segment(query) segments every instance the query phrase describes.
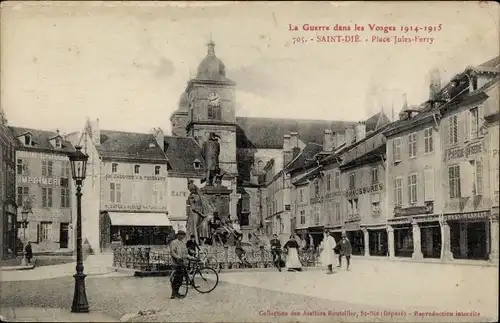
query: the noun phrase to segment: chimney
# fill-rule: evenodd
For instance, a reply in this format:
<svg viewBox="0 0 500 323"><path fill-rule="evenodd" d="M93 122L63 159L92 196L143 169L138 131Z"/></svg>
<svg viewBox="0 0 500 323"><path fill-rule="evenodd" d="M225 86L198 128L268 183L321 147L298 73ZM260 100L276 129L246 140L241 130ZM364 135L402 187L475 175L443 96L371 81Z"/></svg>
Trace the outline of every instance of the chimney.
<svg viewBox="0 0 500 323"><path fill-rule="evenodd" d="M283 149L285 151L291 151L293 147L291 145L291 136L289 134L285 134L284 136Z"/></svg>
<svg viewBox="0 0 500 323"><path fill-rule="evenodd" d="M430 71L429 82L429 99L432 100L434 99L436 95L441 89L441 82L440 73L439 69L435 68Z"/></svg>
<svg viewBox="0 0 500 323"><path fill-rule="evenodd" d="M162 150L163 151L165 151L164 132L160 127L157 128L153 128L153 136L154 136L157 143Z"/></svg>
<svg viewBox="0 0 500 323"><path fill-rule="evenodd" d="M59 129L56 129L56 135L59 136L60 136L60 132Z"/></svg>
<svg viewBox="0 0 500 323"><path fill-rule="evenodd" d="M92 131L91 136L93 141L96 146L99 146L100 144L100 132L99 119L97 118L91 125L91 129Z"/></svg>
<svg viewBox="0 0 500 323"><path fill-rule="evenodd" d="M292 149L295 148L299 148L299 142L298 133L296 132L292 132L290 133L291 141L291 145Z"/></svg>
<svg viewBox="0 0 500 323"><path fill-rule="evenodd" d="M346 128L345 129L345 138L346 146L349 146L353 144L354 140L354 128L352 127L348 127Z"/></svg>
<svg viewBox="0 0 500 323"><path fill-rule="evenodd" d="M334 138L334 136L332 130L326 129L324 131L323 147L323 151L326 152L333 152L334 148L336 144Z"/></svg>
<svg viewBox="0 0 500 323"><path fill-rule="evenodd" d="M355 124L355 135L356 141L359 141L365 138L366 136L366 121L361 121Z"/></svg>

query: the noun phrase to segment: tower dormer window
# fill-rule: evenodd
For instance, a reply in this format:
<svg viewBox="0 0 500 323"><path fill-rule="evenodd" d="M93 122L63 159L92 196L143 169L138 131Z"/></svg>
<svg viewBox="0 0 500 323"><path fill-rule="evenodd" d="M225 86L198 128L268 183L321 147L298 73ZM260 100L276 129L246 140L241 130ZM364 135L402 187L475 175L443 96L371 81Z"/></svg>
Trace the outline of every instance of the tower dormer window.
<svg viewBox="0 0 500 323"><path fill-rule="evenodd" d="M134 174L139 174L140 172L140 165L134 165Z"/></svg>

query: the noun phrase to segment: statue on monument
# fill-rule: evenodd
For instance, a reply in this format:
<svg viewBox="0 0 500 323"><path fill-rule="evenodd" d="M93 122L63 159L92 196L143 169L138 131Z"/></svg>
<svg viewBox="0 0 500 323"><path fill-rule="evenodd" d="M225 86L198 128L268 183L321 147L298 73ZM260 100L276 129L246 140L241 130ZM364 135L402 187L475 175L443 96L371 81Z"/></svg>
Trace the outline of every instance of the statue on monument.
<svg viewBox="0 0 500 323"><path fill-rule="evenodd" d="M186 232L188 236L194 235L197 243L201 245L208 239L211 239L210 223L213 217L213 214L216 210L213 204L208 197L204 195L200 189L195 185L193 180L188 179L188 189L190 193L188 200L189 209L186 226Z"/></svg>
<svg viewBox="0 0 500 323"><path fill-rule="evenodd" d="M221 174L221 170L219 164L220 145L217 139L218 137L220 140L220 136L212 132L211 132L207 141L204 142L202 146L202 156L205 161L206 174L205 178L202 179L201 184L206 182L205 186L213 186L216 184L220 184L223 177L225 173Z"/></svg>

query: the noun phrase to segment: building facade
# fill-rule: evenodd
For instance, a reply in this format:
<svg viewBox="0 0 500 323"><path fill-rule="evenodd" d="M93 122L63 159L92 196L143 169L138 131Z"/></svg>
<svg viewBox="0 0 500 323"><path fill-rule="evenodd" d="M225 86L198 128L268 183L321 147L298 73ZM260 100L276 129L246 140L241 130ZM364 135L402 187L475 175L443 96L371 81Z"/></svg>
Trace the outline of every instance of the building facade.
<svg viewBox="0 0 500 323"><path fill-rule="evenodd" d="M23 242L32 241L33 252L43 252L61 250L71 251L74 247L72 200L73 195L70 162L67 154L74 150L72 144L64 139L58 132L46 131L16 127L10 127L18 141L18 149L16 153L16 179L17 211L19 215L27 204L31 204L31 211L28 216L27 228L23 228L18 215L18 236Z"/></svg>
<svg viewBox="0 0 500 323"><path fill-rule="evenodd" d="M13 257L16 251L16 247L17 229L16 231L17 217L16 188L16 177L15 173L16 157L16 151L17 141L10 130L7 126L7 121L2 111L0 111L0 200L0 213L1 217L0 230L0 240L2 245L0 248L0 259L5 259Z"/></svg>

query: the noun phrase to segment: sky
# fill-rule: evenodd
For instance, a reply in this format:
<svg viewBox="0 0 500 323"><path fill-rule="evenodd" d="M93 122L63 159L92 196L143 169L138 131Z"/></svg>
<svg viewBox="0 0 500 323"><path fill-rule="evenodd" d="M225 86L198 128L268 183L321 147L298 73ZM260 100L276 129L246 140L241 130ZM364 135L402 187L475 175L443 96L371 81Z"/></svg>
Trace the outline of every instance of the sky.
<svg viewBox="0 0 500 323"><path fill-rule="evenodd" d="M144 132L158 126L170 133L170 115L178 106L179 98L207 51L206 44L211 37L216 44L215 53L225 64L227 77L236 82L237 116L340 120L356 121L365 119L383 109L390 118L393 106L397 116L405 93L409 104L419 104L428 98L429 70L439 67L443 82L469 65L477 65L499 54L499 6L493 3L463 2L397 2L239 3L225 2L221 3L83 2L25 3L17 2L2 2L1 21L1 105L11 125L66 132L81 131L87 117L100 120L101 129ZM399 31L387 34L381 32L289 31L289 23L300 27L304 24L320 26L337 24L346 26L375 24L396 26L441 26L441 31L430 33L424 31L410 32L406 36L436 37L432 44L342 43L311 43L293 44L293 37L311 38L320 35L358 35L365 40L375 35L392 37L406 35Z"/></svg>

